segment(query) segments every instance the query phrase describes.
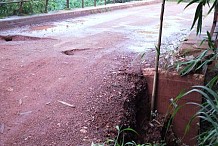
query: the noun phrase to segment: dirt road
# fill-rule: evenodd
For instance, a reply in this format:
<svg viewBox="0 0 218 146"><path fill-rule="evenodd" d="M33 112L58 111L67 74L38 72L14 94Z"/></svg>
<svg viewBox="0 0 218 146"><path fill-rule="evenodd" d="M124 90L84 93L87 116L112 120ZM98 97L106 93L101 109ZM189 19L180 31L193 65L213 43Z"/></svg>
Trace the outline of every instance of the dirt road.
<svg viewBox="0 0 218 146"><path fill-rule="evenodd" d="M157 41L160 6L160 3L146 6L120 10L71 19L59 22L55 22L28 26L0 31L0 68L1 66L0 78L0 145L4 146L15 145L70 145L74 146L79 145L90 145L92 141L97 141L104 140L105 130L110 130L120 123L123 107L121 100L125 101L120 88L115 84L119 81L121 87L131 87L135 85L121 75L123 71L136 72L140 72L140 66L138 52L146 52L146 65L147 67L153 64L155 50L154 47ZM181 38L188 33L193 15L194 7L183 11L185 4L179 4L166 2L166 14L164 26L164 43L171 44L177 46Z"/></svg>

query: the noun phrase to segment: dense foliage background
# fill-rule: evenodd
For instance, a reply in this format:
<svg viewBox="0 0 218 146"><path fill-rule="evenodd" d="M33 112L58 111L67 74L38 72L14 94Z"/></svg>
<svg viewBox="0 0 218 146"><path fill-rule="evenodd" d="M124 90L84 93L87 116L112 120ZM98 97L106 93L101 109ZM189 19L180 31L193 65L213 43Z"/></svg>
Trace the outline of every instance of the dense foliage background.
<svg viewBox="0 0 218 146"><path fill-rule="evenodd" d="M17 15L27 15L31 14L44 13L45 11L45 0L30 0L30 2L25 2L23 3L23 7L22 14L19 14L19 11L20 3L14 3L4 4L0 4L0 18L3 18L8 16ZM66 9L66 0L49 0L48 3L48 11L50 11L61 10ZM82 0L70 0L70 9L79 8L83 7L82 6ZM94 6L94 0L84 0L84 5L85 7ZM96 0L96 5L104 5L105 1L106 0ZM116 3L127 2L132 1L134 0L115 0ZM113 0L107 0L106 2L107 4L112 3L113 3ZM1 2L5 2L10 1L10 0L1 0ZM14 0L11 0L12 1Z"/></svg>

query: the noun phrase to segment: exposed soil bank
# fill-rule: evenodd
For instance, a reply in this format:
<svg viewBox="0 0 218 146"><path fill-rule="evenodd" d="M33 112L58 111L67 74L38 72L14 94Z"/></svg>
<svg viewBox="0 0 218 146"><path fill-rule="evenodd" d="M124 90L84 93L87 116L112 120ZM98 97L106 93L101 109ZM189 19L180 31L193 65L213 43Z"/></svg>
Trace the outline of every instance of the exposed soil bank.
<svg viewBox="0 0 218 146"><path fill-rule="evenodd" d="M138 131L141 127L144 121L147 120L149 113L149 99L147 95L147 84L145 79L139 69L136 73L135 71L129 68L120 68L118 71L114 72L110 75L110 80L104 84L99 89L95 91L96 103L95 101L96 108L90 112L95 114L93 116L95 117L91 123L92 130L95 131L93 136L101 138L94 142L101 142L105 139L114 137L117 133L115 126L123 126L121 128L130 127ZM103 105L97 98L105 99L104 100ZM102 136L105 137L102 140Z"/></svg>
<svg viewBox="0 0 218 146"><path fill-rule="evenodd" d="M109 139L116 138L118 132L115 128L114 125L118 126L122 129L129 127L137 131L138 135L132 132L128 132L121 133L120 137L122 142L123 133L125 138L125 142L130 142L134 141L139 144L148 143L162 143L164 140L168 146L177 146L180 142L174 133L171 126L167 132L166 132L165 113L157 115L153 121L149 121L150 111L149 91L146 79L144 75L140 71L136 72L132 70L127 68L128 69L122 69L117 72L115 72L111 75L111 79L112 83L107 83L105 87L103 86L106 90L102 91L97 91L97 93L100 92L100 94L94 95L101 98L106 98L107 102L102 105L97 102L98 108L94 113L95 119L90 123L96 127L91 126L93 131L96 131L96 135L102 138L94 142L102 143Z"/></svg>

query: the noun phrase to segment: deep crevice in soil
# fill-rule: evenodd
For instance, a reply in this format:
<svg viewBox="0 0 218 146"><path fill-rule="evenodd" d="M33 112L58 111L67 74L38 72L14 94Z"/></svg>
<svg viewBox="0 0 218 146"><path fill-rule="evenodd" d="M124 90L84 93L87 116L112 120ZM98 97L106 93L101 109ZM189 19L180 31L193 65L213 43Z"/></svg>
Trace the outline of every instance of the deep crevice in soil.
<svg viewBox="0 0 218 146"><path fill-rule="evenodd" d="M131 78L134 80L128 80L131 82L136 81L135 83L135 87L128 91L127 94L127 98L124 103L124 116L120 125L121 126L125 126L122 128L125 128L130 127L138 132L138 135L131 133L126 134L125 137L126 141L134 141L141 144L146 143L161 143L166 142L168 146L176 146L178 145L177 140L178 140L173 132L171 126L167 132L166 133L166 128L167 124L164 116L160 115L157 114L157 115L154 120L150 121L149 122L150 110L150 104L149 100L147 84L145 78L142 76L136 74L134 75L131 74L129 78Z"/></svg>
<svg viewBox="0 0 218 146"><path fill-rule="evenodd" d="M92 130L95 131L94 139L100 139L93 142L100 143L104 142L108 139L112 139L116 137L117 133L115 126L118 126L123 129L129 127L137 131L138 135L132 132L128 132L124 134L125 140L127 142L135 141L137 143L161 143L163 138L163 132L164 120L164 116L158 115L155 120L151 122L149 121L150 111L150 103L148 93L147 82L145 78L140 71L130 71L124 68L112 73L109 78L109 82L107 82L101 87L105 90L95 91L96 95L94 95L96 99L100 98L105 99L105 103L99 103L97 99L95 105L97 108L92 111L95 115L92 115L94 118L90 125ZM171 136L168 138L170 145L177 145L175 142L176 138L172 130L166 134ZM104 137L104 139L101 138Z"/></svg>

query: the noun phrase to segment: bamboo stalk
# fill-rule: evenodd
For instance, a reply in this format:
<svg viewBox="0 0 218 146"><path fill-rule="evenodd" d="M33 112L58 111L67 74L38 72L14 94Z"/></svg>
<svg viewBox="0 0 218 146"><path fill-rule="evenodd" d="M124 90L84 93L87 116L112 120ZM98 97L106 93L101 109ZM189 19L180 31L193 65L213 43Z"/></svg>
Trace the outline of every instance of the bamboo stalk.
<svg viewBox="0 0 218 146"><path fill-rule="evenodd" d="M162 36L163 22L164 13L165 5L165 0L163 0L162 3L162 5L160 17L160 24L159 33L158 44L156 50L157 48L156 53L155 67L155 71L153 83L152 97L151 100L151 110L150 119L154 118L153 117L153 113L155 112L155 106L156 102L155 104L157 97L157 93L158 81L158 77L159 73L158 75L159 60L160 54L161 40Z"/></svg>

